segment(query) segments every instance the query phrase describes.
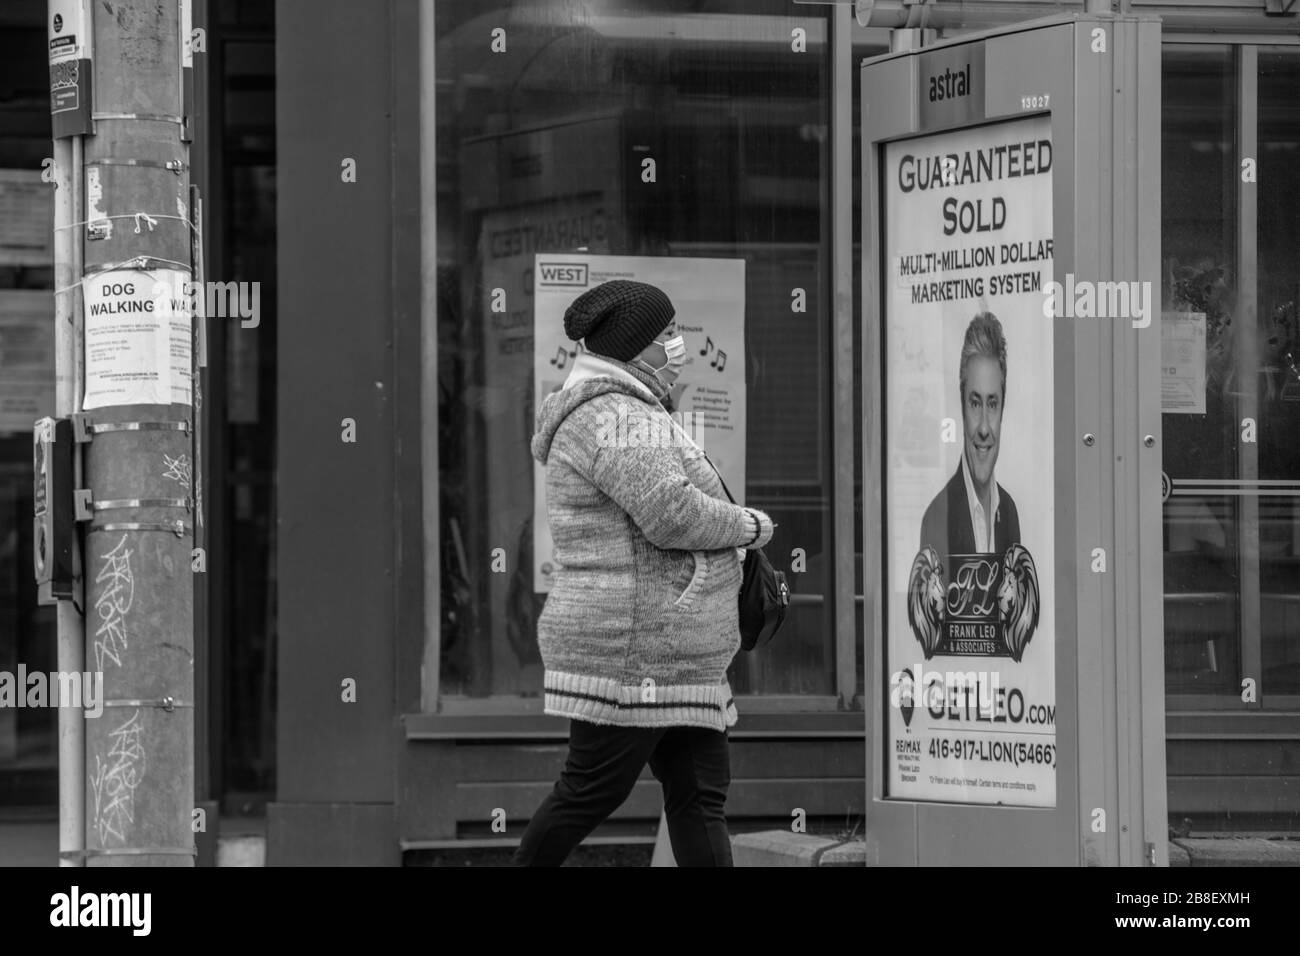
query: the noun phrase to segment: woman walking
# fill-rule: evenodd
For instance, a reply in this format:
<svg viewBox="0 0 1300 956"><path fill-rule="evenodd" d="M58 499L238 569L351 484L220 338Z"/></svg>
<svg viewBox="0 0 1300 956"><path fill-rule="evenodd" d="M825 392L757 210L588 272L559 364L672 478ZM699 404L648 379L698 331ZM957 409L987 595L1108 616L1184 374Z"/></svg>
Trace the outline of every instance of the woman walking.
<svg viewBox="0 0 1300 956"><path fill-rule="evenodd" d="M761 547L771 539L773 524L764 512L731 504L705 453L670 419L670 392L685 357L685 346L675 327L673 306L661 289L642 283L614 279L588 291L571 304L564 317L565 333L585 345L562 389L542 402L531 451L545 465L548 514L557 571L537 628L544 669L544 712L570 718L569 751L560 779L533 816L515 858L518 865L559 866L578 843L624 802L647 762L662 786L672 849L680 866L731 866L732 860L724 808L730 778L727 731L737 720L726 671L740 644L737 604L743 549Z"/></svg>

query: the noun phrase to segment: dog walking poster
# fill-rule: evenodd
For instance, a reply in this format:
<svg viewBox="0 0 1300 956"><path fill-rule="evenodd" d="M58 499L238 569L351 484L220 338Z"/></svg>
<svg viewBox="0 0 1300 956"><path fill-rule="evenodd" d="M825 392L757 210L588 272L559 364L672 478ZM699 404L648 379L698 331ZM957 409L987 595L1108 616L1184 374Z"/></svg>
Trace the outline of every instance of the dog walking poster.
<svg viewBox="0 0 1300 956"><path fill-rule="evenodd" d="M887 609L886 624L887 798L964 804L1053 807L1056 800L1056 738L1054 609L1052 308L1044 308L1052 273L1052 148L1049 117L1041 116L891 143L885 147L883 265Z"/></svg>

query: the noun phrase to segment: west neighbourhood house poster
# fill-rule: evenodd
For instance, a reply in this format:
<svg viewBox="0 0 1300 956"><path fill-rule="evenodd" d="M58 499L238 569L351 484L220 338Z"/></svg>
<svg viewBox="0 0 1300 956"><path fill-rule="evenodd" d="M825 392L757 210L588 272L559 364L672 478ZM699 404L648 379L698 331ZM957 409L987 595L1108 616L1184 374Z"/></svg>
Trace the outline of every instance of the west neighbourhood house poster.
<svg viewBox="0 0 1300 956"><path fill-rule="evenodd" d="M705 450L738 501L743 503L746 477L746 397L744 347L745 317L745 261L740 259L611 256L571 254L537 254L534 263L533 377L536 409L547 395L562 387L580 350L563 332L563 315L569 304L588 289L616 278L644 282L662 288L674 305L676 328L686 341L687 361L672 392L678 422ZM534 587L537 592L549 592L553 578L554 558L546 507L545 468L534 461Z"/></svg>
<svg viewBox="0 0 1300 956"><path fill-rule="evenodd" d="M83 405L86 409L125 404L191 404L192 302L184 292L189 274L176 270L122 270L104 271L82 279L85 314L85 393Z"/></svg>
<svg viewBox="0 0 1300 956"><path fill-rule="evenodd" d="M885 668L887 798L967 804L1054 807L1056 798L1052 319L1043 315L1047 288L1052 279L1052 149L1049 117L1042 116L965 129L885 145L882 170L885 239L883 244L887 611ZM970 505L968 487L994 513L978 523ZM969 329L974 348L963 393L961 357ZM1006 356L1005 377L997 359L999 323ZM998 324L973 319L984 311L993 313Z"/></svg>

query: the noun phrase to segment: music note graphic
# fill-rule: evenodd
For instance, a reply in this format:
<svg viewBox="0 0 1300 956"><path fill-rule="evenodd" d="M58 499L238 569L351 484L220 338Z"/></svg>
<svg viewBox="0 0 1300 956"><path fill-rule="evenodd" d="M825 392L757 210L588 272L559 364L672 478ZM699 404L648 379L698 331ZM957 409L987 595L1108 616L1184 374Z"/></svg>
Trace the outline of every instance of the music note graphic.
<svg viewBox="0 0 1300 956"><path fill-rule="evenodd" d="M552 365L556 366L557 369L563 369L565 366L569 357L568 351L561 345L557 350L556 356L549 360Z"/></svg>
<svg viewBox="0 0 1300 956"><path fill-rule="evenodd" d="M727 357L727 353L719 348L717 355L711 363L710 362L711 367L715 368L719 371L723 371L725 367Z"/></svg>
<svg viewBox="0 0 1300 956"><path fill-rule="evenodd" d="M711 337L706 337L706 346L700 350L700 355L704 356L710 353L714 349L714 344L711 339Z"/></svg>

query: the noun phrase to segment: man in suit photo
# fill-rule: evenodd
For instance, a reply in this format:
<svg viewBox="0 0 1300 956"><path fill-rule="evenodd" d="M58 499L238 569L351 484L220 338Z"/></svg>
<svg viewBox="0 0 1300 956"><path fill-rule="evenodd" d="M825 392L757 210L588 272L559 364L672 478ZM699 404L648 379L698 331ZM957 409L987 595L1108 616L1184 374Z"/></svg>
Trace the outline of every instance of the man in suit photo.
<svg viewBox="0 0 1300 956"><path fill-rule="evenodd" d="M987 553L1003 555L1010 546L1020 542L1018 515L1013 499L993 478L999 451L1002 416L1006 390L1006 343L1001 323L992 312L977 313L967 327L961 351L959 381L964 439L962 456L955 474L927 507L921 526L920 548L932 547L946 565L949 555Z"/></svg>

